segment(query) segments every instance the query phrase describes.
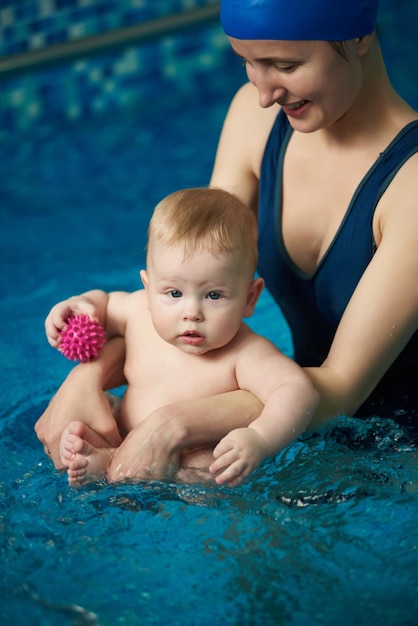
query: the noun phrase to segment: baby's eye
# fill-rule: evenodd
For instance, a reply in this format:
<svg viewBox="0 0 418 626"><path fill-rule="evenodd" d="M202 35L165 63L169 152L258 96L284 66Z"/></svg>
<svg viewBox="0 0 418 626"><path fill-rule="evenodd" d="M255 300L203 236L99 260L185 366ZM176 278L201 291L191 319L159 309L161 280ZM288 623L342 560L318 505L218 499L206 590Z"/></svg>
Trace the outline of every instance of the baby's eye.
<svg viewBox="0 0 418 626"><path fill-rule="evenodd" d="M211 292L209 293L208 293L207 297L212 300L218 300L223 296L218 292Z"/></svg>
<svg viewBox="0 0 418 626"><path fill-rule="evenodd" d="M179 290L171 290L170 289L169 294L172 298L179 298L183 295L182 294Z"/></svg>

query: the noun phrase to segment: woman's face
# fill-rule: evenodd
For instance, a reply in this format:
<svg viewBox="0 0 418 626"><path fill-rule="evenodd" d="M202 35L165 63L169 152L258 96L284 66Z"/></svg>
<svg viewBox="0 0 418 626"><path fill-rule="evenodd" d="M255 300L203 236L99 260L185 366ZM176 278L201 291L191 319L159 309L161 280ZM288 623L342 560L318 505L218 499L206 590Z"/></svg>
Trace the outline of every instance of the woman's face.
<svg viewBox="0 0 418 626"><path fill-rule="evenodd" d="M277 103L282 107L294 129L303 132L312 132L321 128L327 128L343 117L351 108L358 96L363 84L363 68L355 40L348 41L345 48L346 59L327 42L323 41L245 41L229 38L232 47L236 54L244 60L248 77L251 83L258 89L260 106L267 108Z"/></svg>

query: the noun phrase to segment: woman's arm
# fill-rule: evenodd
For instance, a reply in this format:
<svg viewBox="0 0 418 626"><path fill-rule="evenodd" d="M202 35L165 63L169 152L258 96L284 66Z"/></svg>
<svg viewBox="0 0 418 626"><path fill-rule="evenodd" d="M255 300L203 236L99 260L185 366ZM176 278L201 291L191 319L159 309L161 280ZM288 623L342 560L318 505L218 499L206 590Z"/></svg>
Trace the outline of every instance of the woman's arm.
<svg viewBox="0 0 418 626"><path fill-rule="evenodd" d="M418 165L418 154L405 164L392 182L382 199L377 213L378 217L375 227L375 237L378 248L356 289L348 305L339 325L327 359L321 367L305 369L320 395L320 405L311 426L317 426L335 416L343 414L353 414L364 402L411 338L417 328L418 318L418 225L416 169Z"/></svg>
<svg viewBox="0 0 418 626"><path fill-rule="evenodd" d="M232 429L246 426L258 417L263 408L262 404L253 394L239 390L217 396L165 406L152 413L145 421L131 431L114 455L108 470L108 476L112 481L130 478L157 479L172 478L178 469L180 452L185 448L203 445L214 445Z"/></svg>
<svg viewBox="0 0 418 626"><path fill-rule="evenodd" d="M115 337L106 344L97 360L87 363L80 364L73 368L40 418L35 425L35 430L38 437L44 445L45 451L51 458L57 468L62 467L59 455L59 444L62 433L67 425L72 421L77 420L82 421L108 441L110 446L118 446L121 442L121 438L107 399L103 390L120 386L126 382L123 375L123 368L125 357L125 346L123 338Z"/></svg>

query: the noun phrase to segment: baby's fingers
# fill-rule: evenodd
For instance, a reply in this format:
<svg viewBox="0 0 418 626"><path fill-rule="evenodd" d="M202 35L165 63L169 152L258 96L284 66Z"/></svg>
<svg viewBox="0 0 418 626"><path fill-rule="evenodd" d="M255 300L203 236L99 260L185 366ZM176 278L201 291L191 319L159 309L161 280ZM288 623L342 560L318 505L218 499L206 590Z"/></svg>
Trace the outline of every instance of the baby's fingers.
<svg viewBox="0 0 418 626"><path fill-rule="evenodd" d="M61 331L65 329L66 325L65 320L59 317L57 317L50 312L45 321L45 330L48 341L52 347L57 348L59 344L60 337Z"/></svg>
<svg viewBox="0 0 418 626"><path fill-rule="evenodd" d="M45 328L47 339L51 346L57 348L59 345L61 332L65 330L68 318L73 316L82 314L87 315L93 320L98 321L97 312L94 305L81 298L73 298L56 304L50 311L45 321Z"/></svg>
<svg viewBox="0 0 418 626"><path fill-rule="evenodd" d="M78 315L86 315L91 319L95 321L99 321L95 305L82 297L73 297L68 300L59 303L53 307L49 315L54 323L62 330L65 328L68 318Z"/></svg>
<svg viewBox="0 0 418 626"><path fill-rule="evenodd" d="M216 483L220 485L225 484L231 487L239 485L244 479L248 474L247 468L241 459L237 459L217 475L215 479Z"/></svg>
<svg viewBox="0 0 418 626"><path fill-rule="evenodd" d="M230 465L236 458L232 451L221 455L210 465L209 470L212 473L216 473L224 469Z"/></svg>
<svg viewBox="0 0 418 626"><path fill-rule="evenodd" d="M225 436L215 447L213 451L213 455L215 459L219 459L221 457L225 454L233 449L233 445L228 436Z"/></svg>
<svg viewBox="0 0 418 626"><path fill-rule="evenodd" d="M229 448L222 454L210 465L209 470L212 473L217 475L215 479L218 484L222 484L227 483L232 485L242 472L245 466L234 448ZM227 446L221 446L221 449ZM220 444L216 447L219 448Z"/></svg>

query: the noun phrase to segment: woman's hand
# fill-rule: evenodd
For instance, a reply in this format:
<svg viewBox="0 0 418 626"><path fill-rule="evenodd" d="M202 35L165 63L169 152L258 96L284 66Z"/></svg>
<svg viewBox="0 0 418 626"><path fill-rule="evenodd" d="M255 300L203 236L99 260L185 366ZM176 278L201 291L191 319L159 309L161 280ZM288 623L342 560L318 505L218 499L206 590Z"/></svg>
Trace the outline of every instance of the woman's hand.
<svg viewBox="0 0 418 626"><path fill-rule="evenodd" d="M112 482L128 479L145 480L168 480L174 478L180 464L181 444L182 434L180 429L176 429L174 418L170 419L169 407L163 407L152 414L129 433L114 454L107 470L108 479Z"/></svg>

